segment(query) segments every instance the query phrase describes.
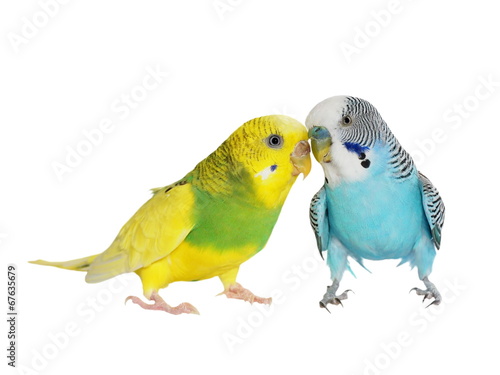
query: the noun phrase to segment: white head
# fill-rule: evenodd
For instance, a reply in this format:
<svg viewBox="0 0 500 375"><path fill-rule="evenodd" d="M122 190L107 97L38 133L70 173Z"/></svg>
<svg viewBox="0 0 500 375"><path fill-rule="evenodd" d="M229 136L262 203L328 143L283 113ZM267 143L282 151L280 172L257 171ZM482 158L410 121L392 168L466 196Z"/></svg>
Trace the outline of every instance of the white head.
<svg viewBox="0 0 500 375"><path fill-rule="evenodd" d="M309 130L312 146L312 150L317 160L322 164L329 184L335 186L343 181L348 182L360 181L364 179L376 170L377 163L381 156L374 152L374 147L382 136L382 131L386 126L376 109L369 103L362 99L346 96L334 96L323 101L316 105L308 115L305 124Z"/></svg>

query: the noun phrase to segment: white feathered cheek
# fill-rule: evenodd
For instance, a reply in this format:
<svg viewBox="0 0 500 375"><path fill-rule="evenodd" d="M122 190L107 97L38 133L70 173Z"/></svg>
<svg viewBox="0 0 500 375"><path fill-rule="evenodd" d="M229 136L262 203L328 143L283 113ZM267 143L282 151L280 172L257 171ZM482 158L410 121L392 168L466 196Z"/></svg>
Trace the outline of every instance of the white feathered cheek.
<svg viewBox="0 0 500 375"><path fill-rule="evenodd" d="M333 169L334 174L336 174L340 180L343 180L347 182L360 181L367 177L373 161L371 160L372 152L368 149L353 149L353 147L346 147L346 145L335 139L331 147L331 163L327 166Z"/></svg>
<svg viewBox="0 0 500 375"><path fill-rule="evenodd" d="M254 178L260 177L262 180L266 180L277 170L278 166L277 164L274 164L258 172L254 175Z"/></svg>

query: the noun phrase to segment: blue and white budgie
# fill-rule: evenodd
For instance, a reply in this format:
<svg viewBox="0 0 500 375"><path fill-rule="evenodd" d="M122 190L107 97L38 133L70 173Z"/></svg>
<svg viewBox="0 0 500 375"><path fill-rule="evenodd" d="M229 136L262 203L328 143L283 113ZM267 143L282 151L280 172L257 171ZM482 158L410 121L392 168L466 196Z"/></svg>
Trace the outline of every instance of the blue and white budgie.
<svg viewBox="0 0 500 375"><path fill-rule="evenodd" d="M435 248L439 249L445 209L439 193L429 180L417 170L410 155L403 149L375 108L365 100L347 96L335 96L322 101L313 108L306 120L314 156L324 169L326 183L311 200L310 217L321 256L323 251L327 251L327 262L331 271L332 284L320 302L321 307L326 308L329 303L337 305L347 298L348 289L338 296L339 283L345 270L350 268L348 258L352 258L362 265L364 260L402 259L400 265L408 261L412 267L417 266L419 277L425 285L426 289L413 288L418 295L424 295L424 300L435 298L431 304L439 305L442 296L429 278L436 253Z"/></svg>

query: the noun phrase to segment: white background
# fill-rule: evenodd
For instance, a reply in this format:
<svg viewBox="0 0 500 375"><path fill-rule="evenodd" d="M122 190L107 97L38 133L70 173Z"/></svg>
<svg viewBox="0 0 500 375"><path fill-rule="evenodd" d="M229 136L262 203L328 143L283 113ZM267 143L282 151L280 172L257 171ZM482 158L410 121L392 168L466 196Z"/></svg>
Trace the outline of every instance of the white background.
<svg viewBox="0 0 500 375"><path fill-rule="evenodd" d="M40 1L1 2L0 17L2 40L0 47L0 153L2 182L0 229L0 311L6 311L7 263L18 267L18 372L7 367L7 323L0 331L2 372L26 374L187 373L253 374L257 373L386 374L494 373L498 367L498 247L498 160L500 66L498 10L491 1L277 1L219 1L228 8L217 11L213 1L71 1L43 11ZM94 286L85 283L83 274L27 264L34 259L67 260L104 251L121 226L150 195L148 189L168 184L181 177L212 151L238 126L253 117L282 112L302 121L318 101L340 93L358 96L373 102L405 148L414 155L419 167L439 189L448 209L443 238L431 278L446 298L441 306L424 309L419 297L407 292L414 286L423 286L407 265L396 268L397 261L366 262L372 274L353 264L357 279L346 273L340 287L354 289L342 307L331 307L331 315L317 305L330 281L328 269L317 253L307 214L310 199L323 183L322 169L315 162L310 177L294 185L267 247L240 268L239 282L261 296L278 295L271 310L218 296L222 288L218 279L174 284L160 293L172 305L188 300L200 310L201 316L173 316L122 304L127 295L142 295L140 281L134 274ZM112 130L59 180L53 169L54 162L65 163L69 148L75 149L85 141L84 131L95 129L109 118ZM149 69L170 73L152 90L139 88ZM142 100L128 113L116 111L115 102L132 91ZM342 52L350 44L352 55Z"/></svg>

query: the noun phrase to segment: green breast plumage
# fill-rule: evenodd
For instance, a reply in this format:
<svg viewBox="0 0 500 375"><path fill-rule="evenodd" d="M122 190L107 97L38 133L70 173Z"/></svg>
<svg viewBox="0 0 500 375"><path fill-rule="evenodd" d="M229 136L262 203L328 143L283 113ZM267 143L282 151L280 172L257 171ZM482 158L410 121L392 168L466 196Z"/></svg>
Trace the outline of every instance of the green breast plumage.
<svg viewBox="0 0 500 375"><path fill-rule="evenodd" d="M249 174L240 172L237 177L231 176L224 181L225 187L221 192L212 192L198 188L194 185L195 197L195 208L194 212L196 225L185 241L201 247L210 247L222 251L242 247L255 246L256 252L263 248L269 237L281 211L281 207L270 209L258 203L253 191Z"/></svg>

